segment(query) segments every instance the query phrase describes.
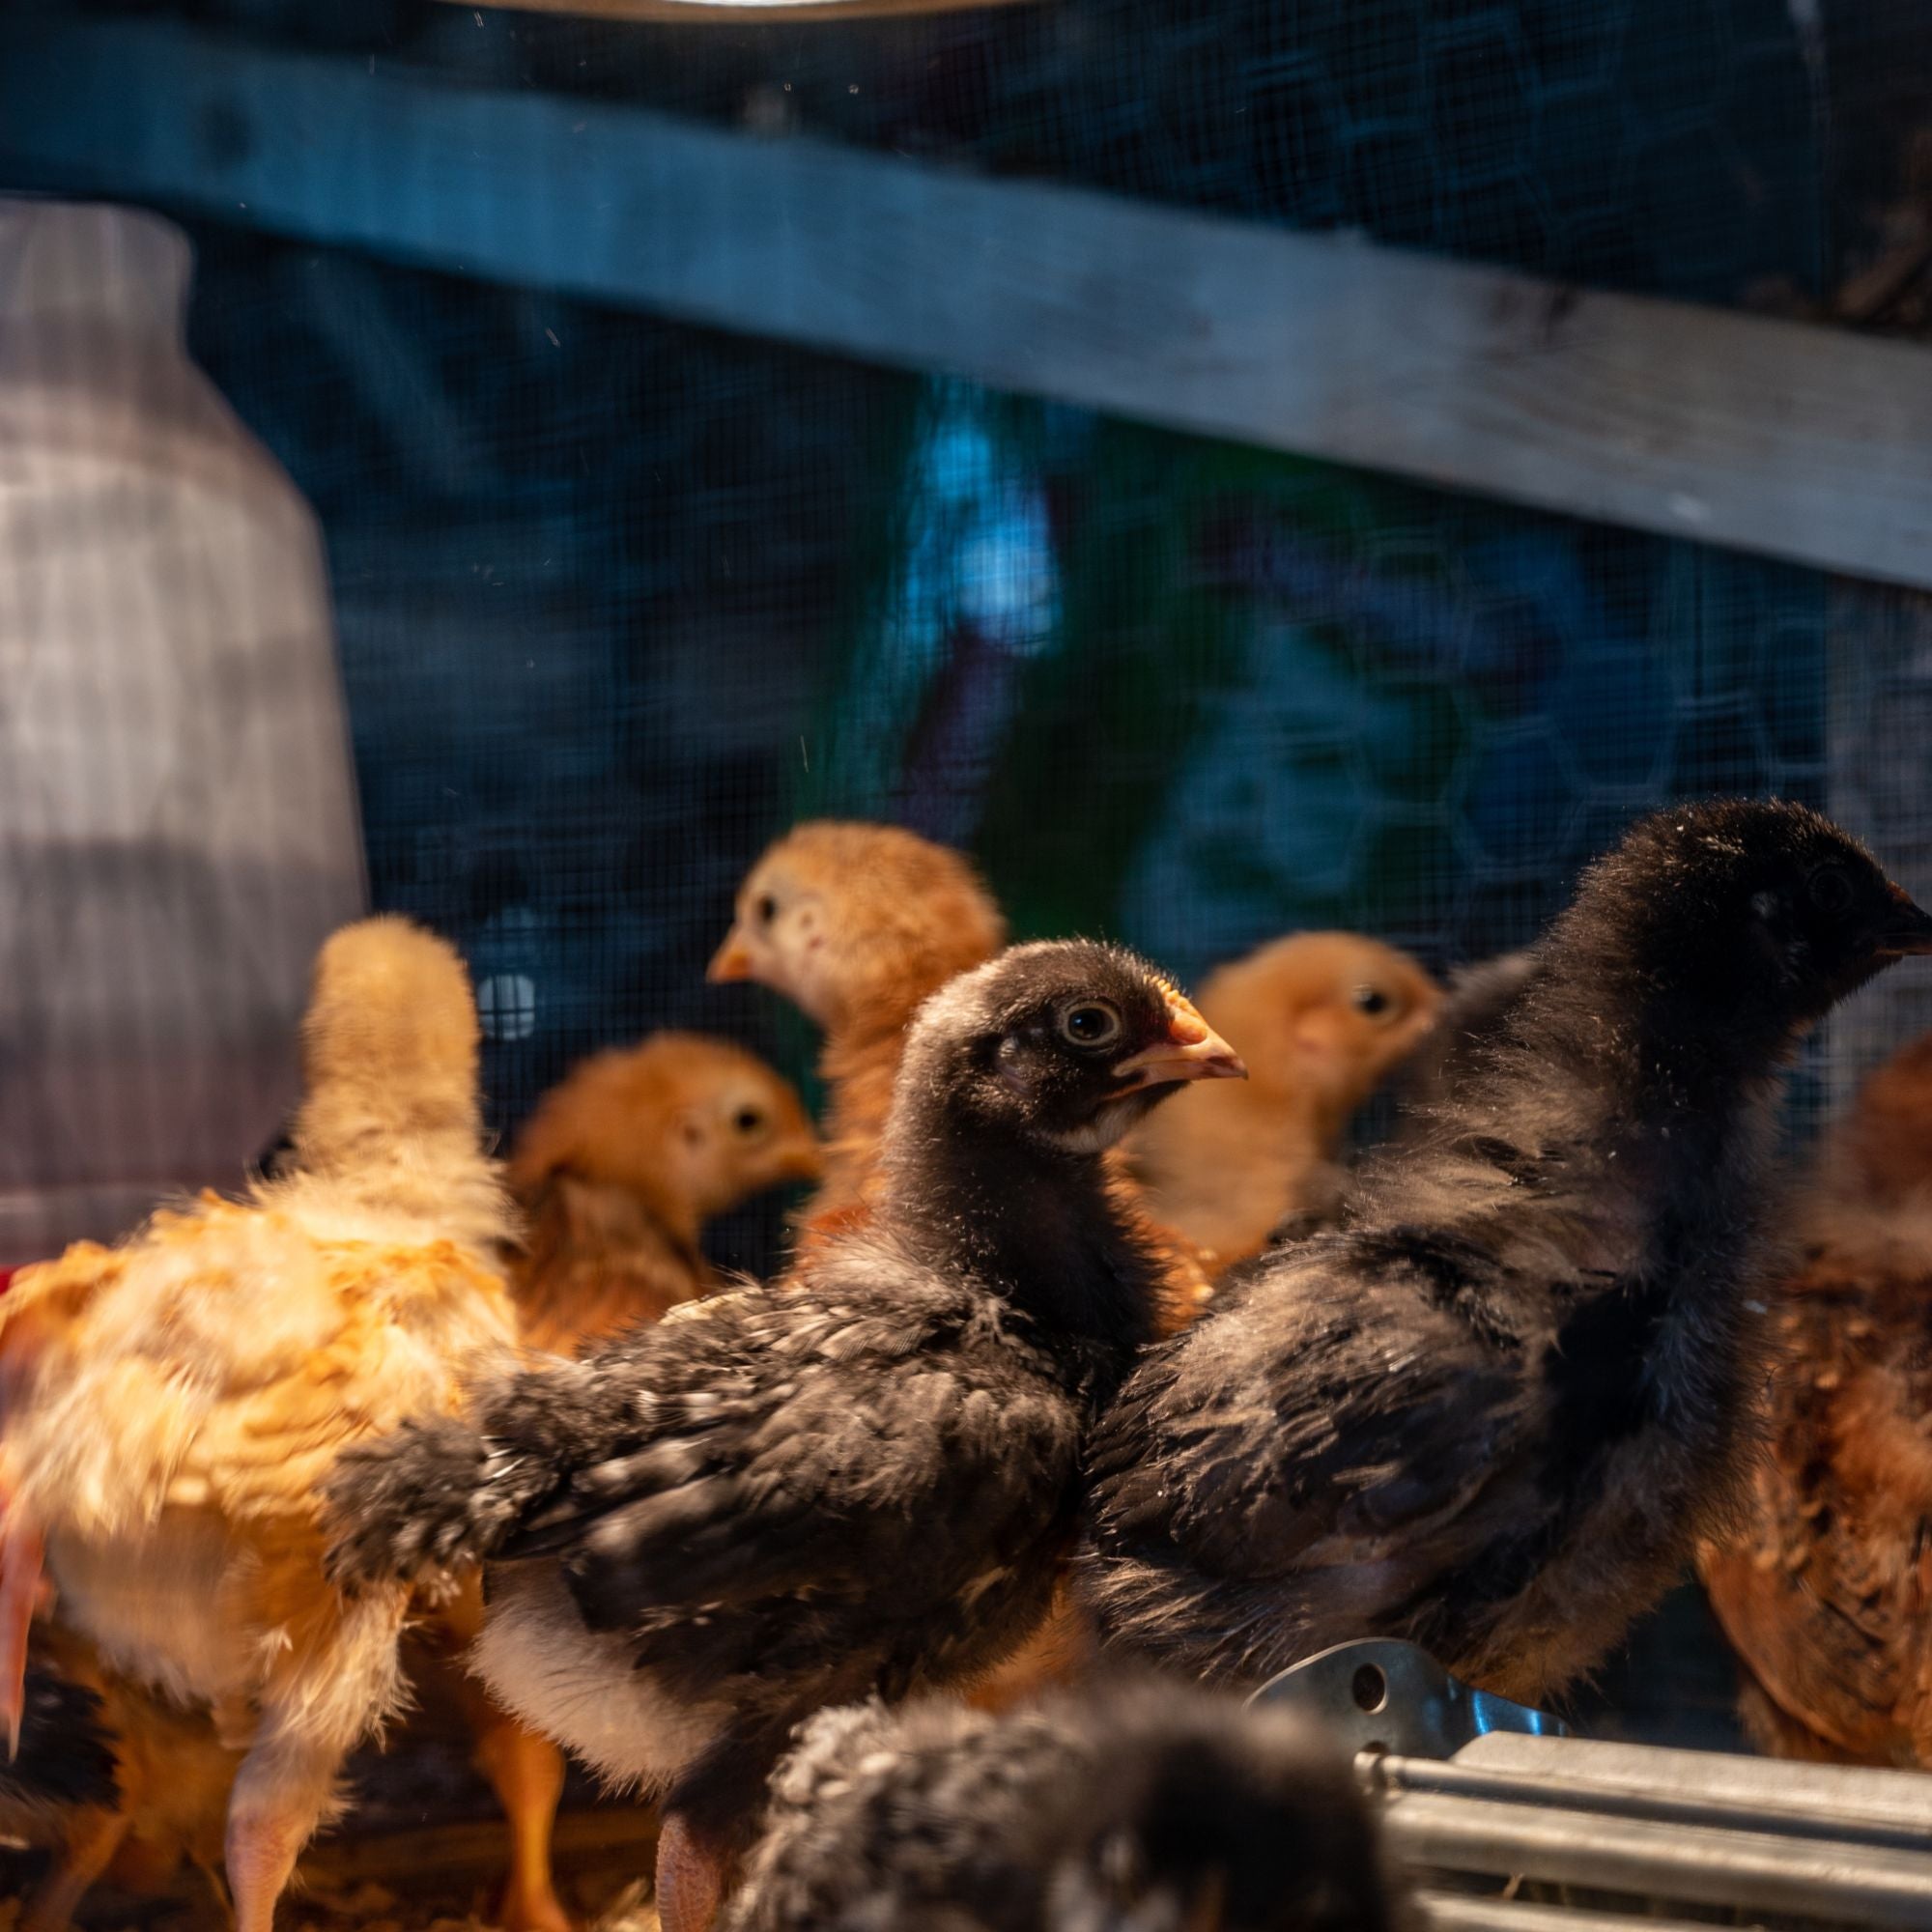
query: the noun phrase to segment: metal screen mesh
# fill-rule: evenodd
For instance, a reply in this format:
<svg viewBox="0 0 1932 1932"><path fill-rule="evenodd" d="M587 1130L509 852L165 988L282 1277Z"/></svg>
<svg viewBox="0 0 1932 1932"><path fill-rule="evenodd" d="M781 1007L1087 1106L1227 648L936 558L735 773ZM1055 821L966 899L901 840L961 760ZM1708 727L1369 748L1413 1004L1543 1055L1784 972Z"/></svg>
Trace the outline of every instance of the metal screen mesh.
<svg viewBox="0 0 1932 1932"><path fill-rule="evenodd" d="M803 1073L811 1040L767 995L700 983L740 873L765 841L802 813L889 815L973 849L1023 935L1081 929L1127 936L1187 977L1280 929L1331 923L1376 930L1443 966L1521 943L1562 900L1578 866L1643 808L1714 790L1773 791L1821 804L1867 833L1910 885L1932 889L1932 801L1921 774L1932 698L1925 600L1697 545L1518 510L1354 471L565 298L537 278L509 287L288 238L207 204L173 209L195 242L191 351L318 513L326 544L374 900L422 917L464 946L483 1000L492 1118L507 1130L575 1056L664 1024L733 1031ZM776 139L797 132L927 161L1406 244L1599 287L1919 331L1926 297L1909 260L1925 186L1932 17L1906 0L1056 0L923 19L760 26L624 25L383 0L327 10L228 0L140 16L344 64L657 108ZM1800 1070L1792 1120L1802 1136L1863 1065L1932 1016L1932 992L1896 975L1834 1025ZM333 168L326 142L311 156L318 202L363 211L385 184ZM768 1208L726 1235L730 1258L769 1265L777 1226ZM0 189L67 185L0 135ZM104 751L143 728L107 692L96 724ZM96 89L62 103L83 126L115 112ZM217 157L233 129L190 130Z"/></svg>

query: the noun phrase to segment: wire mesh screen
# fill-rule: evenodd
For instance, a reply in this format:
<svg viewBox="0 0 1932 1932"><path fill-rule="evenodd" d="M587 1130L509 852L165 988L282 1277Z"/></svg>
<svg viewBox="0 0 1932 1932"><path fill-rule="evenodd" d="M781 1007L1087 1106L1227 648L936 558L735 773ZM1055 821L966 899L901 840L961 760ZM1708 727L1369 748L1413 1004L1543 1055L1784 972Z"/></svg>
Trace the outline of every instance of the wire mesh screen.
<svg viewBox="0 0 1932 1932"><path fill-rule="evenodd" d="M375 895L460 936L484 988L493 1094L508 1122L579 1052L652 1023L771 1026L771 1002L700 984L738 877L762 844L797 815L886 816L975 851L1022 932L1106 931L1131 938L1188 977L1283 928L1338 924L1378 931L1443 966L1525 942L1560 903L1577 867L1638 811L1673 797L1765 789L1827 804L1827 585L1814 573L1463 500L1362 474L1162 434L949 381L911 379L566 303L205 236L195 345L324 510ZM412 402L387 417L360 384L373 356ZM231 278L275 291L267 302L222 294Z"/></svg>
<svg viewBox="0 0 1932 1932"><path fill-rule="evenodd" d="M736 1030L800 1069L810 1043L767 998L700 984L738 875L767 838L808 812L890 816L973 849L1023 932L1120 932L1190 977L1272 932L1314 923L1367 927L1445 965L1521 943L1550 915L1582 862L1646 806L1716 790L1778 791L1834 809L1876 835L1909 881L1929 859L1907 722L1923 711L1913 597L1835 586L1814 571L1449 495L1356 471L563 298L539 277L510 287L289 238L241 207L180 207L197 248L191 351L318 513L326 544L372 895L455 936L477 976L493 1119L507 1129L576 1055L660 1024ZM1896 0L1815 9L1779 0L1311 0L1075 1L921 18L735 28L636 25L374 1L329 13L229 0L141 15L326 62L654 108L774 139L789 134L1294 226L1338 228L1604 287L1819 315L1886 249L1914 204L1925 24ZM1901 987L1877 1018L1849 1017L1806 1064L1794 1117L1800 1126L1917 1013ZM390 185L332 164L326 142L312 156L310 191L333 211L369 213ZM7 162L17 186L63 187L26 154ZM214 159L242 136L212 123L188 133ZM1906 290L1861 319L1915 326ZM97 87L70 103L81 120L113 111Z"/></svg>

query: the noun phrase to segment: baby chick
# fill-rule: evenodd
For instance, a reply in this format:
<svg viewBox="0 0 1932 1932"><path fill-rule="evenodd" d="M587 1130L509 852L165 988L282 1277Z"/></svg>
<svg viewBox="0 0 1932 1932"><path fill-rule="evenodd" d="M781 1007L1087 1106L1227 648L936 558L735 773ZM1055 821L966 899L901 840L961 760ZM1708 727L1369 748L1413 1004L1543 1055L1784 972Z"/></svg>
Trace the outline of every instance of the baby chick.
<svg viewBox="0 0 1932 1932"><path fill-rule="evenodd" d="M22 1932L65 1932L72 1908L99 1869L87 1864L93 1845L123 1807L114 1742L103 1727L100 1697L83 1682L51 1669L38 1653L25 1671L21 1694L21 1725L17 1749L11 1762L0 1758L0 1833L19 1842L55 1848L55 1864L29 1901L18 1922Z"/></svg>
<svg viewBox="0 0 1932 1932"><path fill-rule="evenodd" d="M896 826L813 820L797 826L765 851L739 888L735 922L707 968L711 981L756 980L791 1000L826 1034L819 1068L830 1096L824 1179L809 1212L829 1217L860 1203L875 1170L907 1025L923 1001L955 975L990 959L1005 942L1005 920L966 858Z"/></svg>
<svg viewBox="0 0 1932 1932"><path fill-rule="evenodd" d="M1393 1068L1425 1036L1440 997L1433 980L1411 956L1372 939L1342 931L1284 937L1216 971L1204 984L1199 1002L1204 1018L1240 1047L1250 1068L1249 1082L1192 1090L1149 1119L1127 1150L1153 1213L1226 1265L1258 1253L1286 1214L1322 1209L1341 1189L1336 1158L1350 1119Z"/></svg>
<svg viewBox="0 0 1932 1932"><path fill-rule="evenodd" d="M1744 1516L1702 1550L1699 1567L1716 1614L1748 1673L1745 1713L1764 1748L1780 1755L1932 1769L1932 1564L1925 1538L1932 1512L1932 1034L1907 1046L1872 1077L1829 1145L1820 1183L1803 1220L1806 1252L1775 1310L1779 1350L1769 1387L1769 1453L1755 1464Z"/></svg>
<svg viewBox="0 0 1932 1932"><path fill-rule="evenodd" d="M1761 1292L1775 1074L1803 1030L1900 953L1932 951L1932 925L1857 843L1819 815L1793 804L1734 801L1670 810L1641 822L1587 874L1484 1052L1423 1139L1390 1149L1357 1179L1348 1228L1270 1252L1224 1287L1200 1323L1151 1353L1098 1426L1091 1455L1095 1549L1082 1580L1112 1641L1204 1678L1254 1682L1340 1640L1375 1634L1415 1640L1463 1679L1527 1702L1543 1700L1591 1666L1672 1580L1734 1486L1741 1435L1765 1357L1752 1304Z"/></svg>
<svg viewBox="0 0 1932 1932"><path fill-rule="evenodd" d="M49 1873L24 1908L21 1932L64 1932L84 1895L104 1873L130 1889L152 1890L168 1882L185 1857L213 1872L221 1860L223 1819L242 1750L223 1745L207 1710L185 1710L103 1665L94 1645L55 1622L36 1630L27 1678L29 1721L16 1763L0 1772L0 1832L55 1853Z"/></svg>
<svg viewBox="0 0 1932 1932"><path fill-rule="evenodd" d="M345 1597L324 1576L318 1479L345 1444L413 1415L455 1407L464 1376L514 1347L513 1310L490 1260L510 1233L508 1202L481 1148L475 1015L464 968L449 948L398 919L375 919L338 932L321 951L304 1029L305 1088L292 1170L235 1203L210 1196L180 1211L160 1212L118 1249L82 1242L55 1262L21 1270L0 1306L5 1463L11 1498L0 1588L17 1659L20 1601L33 1586L41 1533L63 1621L128 1679L216 1714L221 1734L245 1747L227 1810L225 1863L239 1932L265 1932L300 1847L327 1807L341 1758L400 1701L396 1645L410 1592L392 1583Z"/></svg>
<svg viewBox="0 0 1932 1932"><path fill-rule="evenodd" d="M1481 1054L1535 968L1535 952L1527 948L1466 966L1453 973L1429 1028L1404 1065L1397 1084L1410 1132L1426 1131L1434 1109L1452 1094Z"/></svg>
<svg viewBox="0 0 1932 1932"><path fill-rule="evenodd" d="M1402 1918L1373 1815L1348 1761L1291 1715L1172 1685L1120 1688L998 1719L929 1700L895 1713L875 1702L825 1711L809 1722L773 1782L765 1829L727 1919L729 1932L1394 1932Z"/></svg>
<svg viewBox="0 0 1932 1932"><path fill-rule="evenodd" d="M348 1455L330 1484L340 1576L385 1582L477 1558L493 1559L476 1666L497 1698L617 1782L665 1790L658 1894L666 1932L707 1926L767 1776L797 1720L822 1705L968 1681L1018 1642L1044 1612L1074 1519L1078 1450L1090 1418L1151 1331L1158 1262L1115 1207L1100 1155L1179 1081L1240 1073L1239 1062L1174 989L1130 953L1087 942L1020 947L952 982L923 1008L907 1041L887 1129L881 1196L865 1225L811 1249L784 1292L751 1291L703 1300L573 1365L515 1376L483 1392L471 1422L427 1420Z"/></svg>
<svg viewBox="0 0 1932 1932"><path fill-rule="evenodd" d="M531 1347L567 1355L706 1293L715 1284L698 1243L705 1223L755 1192L819 1172L819 1151L812 1126L791 1086L758 1059L726 1040L663 1032L629 1049L606 1052L583 1062L545 1096L521 1132L509 1162L509 1179L530 1223L527 1245L511 1280L523 1335Z"/></svg>
<svg viewBox="0 0 1932 1932"><path fill-rule="evenodd" d="M801 1248L861 1226L879 1188L880 1143L906 1031L922 1001L953 975L985 962L1002 945L1006 922L964 856L895 826L820 820L796 827L758 859L740 890L735 923L709 967L711 980L754 979L791 999L827 1033L819 1069L830 1090L827 1172L803 1219ZM1063 1587L1043 1626L975 1686L973 1696L999 1709L1079 1673L1094 1650L1093 1631ZM1107 1157L1117 1214L1134 1222L1162 1264L1157 1328L1172 1333L1192 1319L1212 1289L1205 1259L1174 1230L1152 1224L1121 1148Z"/></svg>
<svg viewBox="0 0 1932 1932"><path fill-rule="evenodd" d="M520 1332L530 1348L571 1355L706 1293L715 1283L698 1242L705 1222L758 1189L818 1172L816 1138L795 1092L773 1069L730 1042L668 1032L582 1062L542 1100L520 1134L509 1164L509 1180L527 1215L528 1235L510 1275ZM553 1824L565 1775L557 1747L499 1710L460 1662L483 1624L480 1595L468 1587L445 1605L410 1658L413 1672L432 1671L466 1714L476 1741L476 1761L499 1798L510 1826L511 1862L498 1914L508 1932L553 1932L570 1922L553 1888L551 1858Z"/></svg>

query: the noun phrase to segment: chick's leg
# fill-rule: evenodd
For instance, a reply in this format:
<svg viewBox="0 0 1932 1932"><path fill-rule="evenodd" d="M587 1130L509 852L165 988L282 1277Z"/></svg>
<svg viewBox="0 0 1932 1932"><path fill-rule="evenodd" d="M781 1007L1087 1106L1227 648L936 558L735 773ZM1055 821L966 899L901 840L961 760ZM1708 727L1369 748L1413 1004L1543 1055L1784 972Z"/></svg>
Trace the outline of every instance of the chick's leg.
<svg viewBox="0 0 1932 1932"><path fill-rule="evenodd" d="M494 1789L510 1827L510 1865L498 1913L504 1932L571 1932L572 1920L554 1892L552 1862L553 1827L565 1775L564 1759L556 1747L505 1714L457 1662L454 1685L476 1742L475 1762ZM435 1620L450 1643L467 1646L480 1632L484 1615L480 1579L472 1577L454 1598L439 1607Z"/></svg>
<svg viewBox="0 0 1932 1932"><path fill-rule="evenodd" d="M663 1815L656 1856L656 1897L661 1932L710 1932L722 1903L724 1887L724 1857L707 1842L679 1811L668 1808Z"/></svg>
<svg viewBox="0 0 1932 1932"><path fill-rule="evenodd" d="M407 1591L377 1591L347 1601L334 1594L317 1574L292 1567L273 1580L283 1604L299 1603L297 1613L260 1619L286 1641L260 1694L260 1717L253 1742L238 1772L229 1803L225 1858L237 1932L271 1932L274 1908L307 1838L331 1808L337 1773L346 1754L394 1709L401 1695L398 1647Z"/></svg>
<svg viewBox="0 0 1932 1932"><path fill-rule="evenodd" d="M571 1932L572 1921L553 1887L552 1830L566 1773L562 1756L554 1745L495 1708L479 1689L466 1685L465 1698L476 1735L476 1761L496 1792L510 1827L510 1866L498 1914L503 1932Z"/></svg>
<svg viewBox="0 0 1932 1932"><path fill-rule="evenodd" d="M123 1812L92 1808L74 1816L56 1862L28 1903L20 1924L21 1932L66 1932L75 1909L108 1865L128 1830L129 1820Z"/></svg>
<svg viewBox="0 0 1932 1932"><path fill-rule="evenodd" d="M17 1756L25 1695L24 1678L32 1619L43 1595L44 1554L40 1530L0 1477L0 1723L5 1726L9 1762Z"/></svg>
<svg viewBox="0 0 1932 1932"><path fill-rule="evenodd" d="M298 1858L325 1808L331 1779L326 1771L319 1787L287 1781L278 1776L250 1780L250 1771L258 1768L251 1757L239 1777L228 1819L225 1863L237 1932L272 1932L275 1906L292 1874Z"/></svg>

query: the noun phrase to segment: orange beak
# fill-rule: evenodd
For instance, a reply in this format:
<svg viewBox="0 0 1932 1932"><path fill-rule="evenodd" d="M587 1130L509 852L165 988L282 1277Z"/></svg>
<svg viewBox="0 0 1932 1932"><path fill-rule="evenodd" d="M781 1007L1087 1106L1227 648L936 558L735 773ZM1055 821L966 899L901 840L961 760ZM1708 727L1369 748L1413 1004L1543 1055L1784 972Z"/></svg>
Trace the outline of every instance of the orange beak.
<svg viewBox="0 0 1932 1932"><path fill-rule="evenodd" d="M742 981L753 978L752 958L735 923L708 964L705 975L706 980L712 983Z"/></svg>
<svg viewBox="0 0 1932 1932"><path fill-rule="evenodd" d="M1157 1085L1215 1078L1247 1078L1247 1067L1227 1042L1212 1031L1190 1002L1177 992L1168 993L1170 1022L1166 1038L1118 1064L1112 1071L1125 1082L1122 1093Z"/></svg>
<svg viewBox="0 0 1932 1932"><path fill-rule="evenodd" d="M802 1137L785 1144L781 1156L781 1178L791 1179L817 1179L823 1173L822 1151L815 1137Z"/></svg>

